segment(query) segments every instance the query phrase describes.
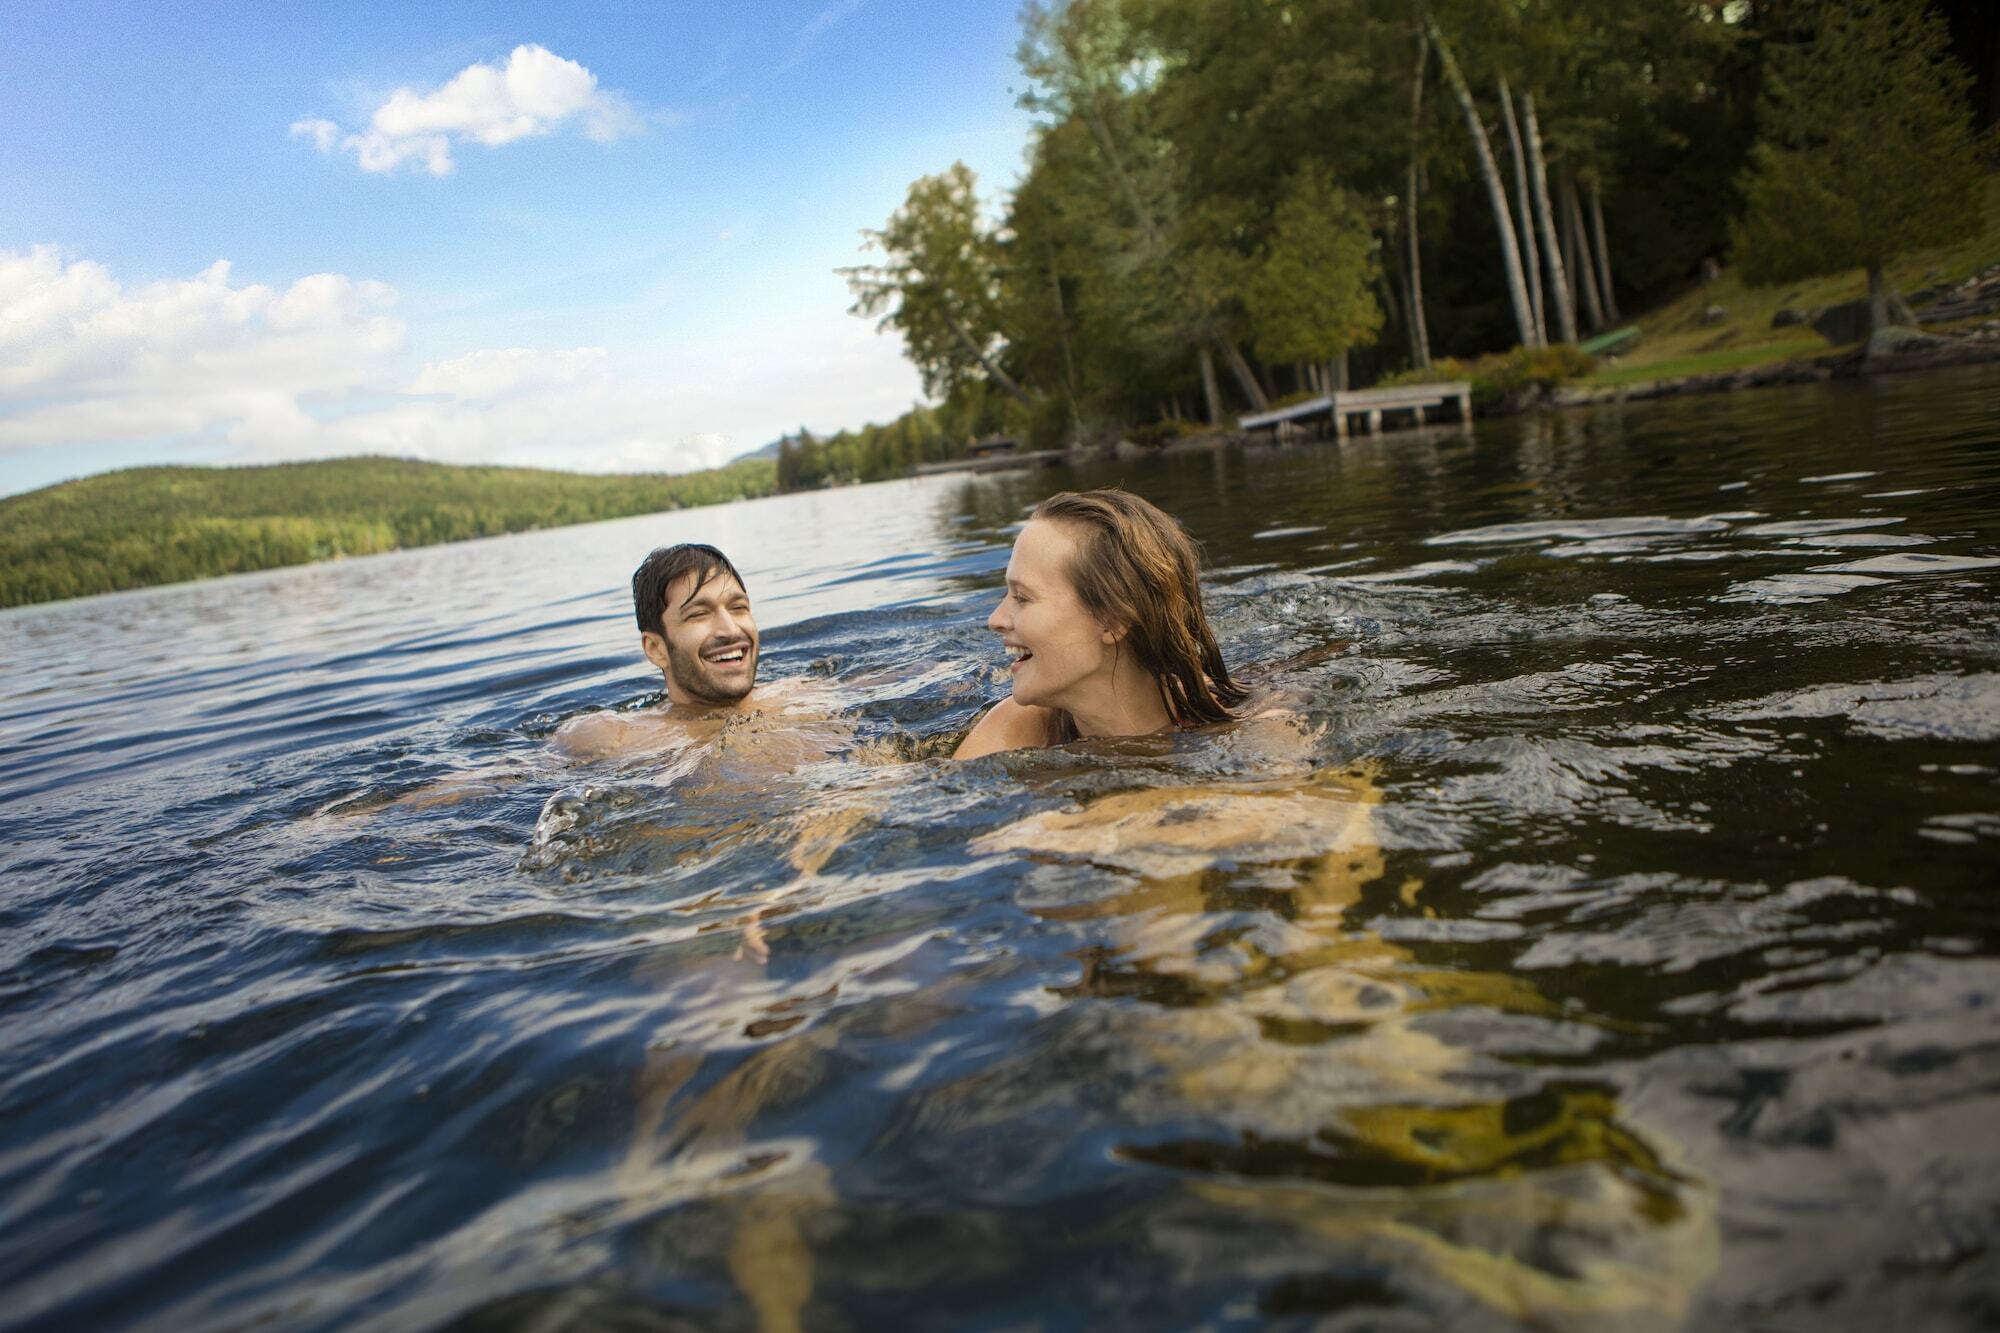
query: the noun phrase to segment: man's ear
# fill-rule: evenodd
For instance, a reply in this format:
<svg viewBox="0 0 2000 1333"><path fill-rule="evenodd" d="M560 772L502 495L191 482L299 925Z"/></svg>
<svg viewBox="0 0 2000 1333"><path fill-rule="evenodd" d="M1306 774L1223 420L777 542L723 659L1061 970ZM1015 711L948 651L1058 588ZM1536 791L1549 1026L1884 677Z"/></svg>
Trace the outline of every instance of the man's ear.
<svg viewBox="0 0 2000 1333"><path fill-rule="evenodd" d="M664 673L668 671L670 660L665 639L660 634L645 630L641 635L642 649L649 662Z"/></svg>
<svg viewBox="0 0 2000 1333"><path fill-rule="evenodd" d="M1130 627L1122 625L1111 627L1105 627L1101 626L1101 641L1108 645L1114 645L1122 641L1127 635Z"/></svg>

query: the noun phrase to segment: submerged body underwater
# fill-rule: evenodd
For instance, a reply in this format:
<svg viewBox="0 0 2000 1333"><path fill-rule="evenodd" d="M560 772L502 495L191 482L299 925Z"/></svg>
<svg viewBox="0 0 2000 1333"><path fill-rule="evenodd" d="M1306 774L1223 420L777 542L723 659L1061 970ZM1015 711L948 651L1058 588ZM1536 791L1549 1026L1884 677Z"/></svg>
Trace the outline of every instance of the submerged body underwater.
<svg viewBox="0 0 2000 1333"><path fill-rule="evenodd" d="M4 944L0 944L0 1327L830 1327L912 1323L1090 1329L1356 1323L1370 1327L1980 1327L2000 1314L2000 941L1992 891L2000 804L2000 380L1976 371L1620 407L1316 445L805 494L0 614ZM1206 595L1225 656L1281 718L950 762L954 741L1008 686L986 618L1023 511L1055 489L1116 483L1177 514L1207 549ZM579 763L550 744L564 722L607 707L646 730L659 682L635 650L623 576L656 543L713 540L737 561L756 601L771 708Z"/></svg>

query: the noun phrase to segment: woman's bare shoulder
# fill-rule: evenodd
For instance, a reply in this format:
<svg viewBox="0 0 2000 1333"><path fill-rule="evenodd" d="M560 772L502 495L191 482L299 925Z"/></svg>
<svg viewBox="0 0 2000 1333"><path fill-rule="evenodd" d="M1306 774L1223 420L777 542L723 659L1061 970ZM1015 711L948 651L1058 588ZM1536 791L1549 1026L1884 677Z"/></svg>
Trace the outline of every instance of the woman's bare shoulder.
<svg viewBox="0 0 2000 1333"><path fill-rule="evenodd" d="M1001 751L1042 746L1049 742L1051 714L1049 709L1018 704L1010 697L1001 701L980 718L952 755L954 759L970 759Z"/></svg>

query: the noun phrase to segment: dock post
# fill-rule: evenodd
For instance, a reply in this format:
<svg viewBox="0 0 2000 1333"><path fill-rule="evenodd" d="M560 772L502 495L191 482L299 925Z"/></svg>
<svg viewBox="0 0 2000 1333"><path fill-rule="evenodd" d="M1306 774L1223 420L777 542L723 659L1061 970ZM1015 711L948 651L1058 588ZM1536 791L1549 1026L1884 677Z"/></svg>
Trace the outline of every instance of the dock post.
<svg viewBox="0 0 2000 1333"><path fill-rule="evenodd" d="M1457 401L1459 413L1462 420L1469 423L1472 419L1471 397L1468 391L1458 394Z"/></svg>
<svg viewBox="0 0 2000 1333"><path fill-rule="evenodd" d="M1381 429L1382 413L1380 408L1370 408L1366 413L1367 427L1370 434L1379 434Z"/></svg>

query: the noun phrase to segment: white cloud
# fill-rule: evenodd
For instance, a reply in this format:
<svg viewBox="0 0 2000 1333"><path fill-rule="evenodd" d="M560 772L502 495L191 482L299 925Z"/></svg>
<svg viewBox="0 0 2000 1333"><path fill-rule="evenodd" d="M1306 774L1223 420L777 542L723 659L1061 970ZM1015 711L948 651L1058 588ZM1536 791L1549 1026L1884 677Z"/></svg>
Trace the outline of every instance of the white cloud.
<svg viewBox="0 0 2000 1333"><path fill-rule="evenodd" d="M421 395L443 395L464 401L496 399L530 389L575 384L602 372L602 364L609 353L603 348L581 348L555 351L521 348L479 350L425 366L412 383L410 392Z"/></svg>
<svg viewBox="0 0 2000 1333"><path fill-rule="evenodd" d="M473 64L433 91L398 89L375 109L366 127L345 135L334 122L316 118L298 120L289 127L292 136L310 139L321 153L350 152L364 171L387 173L407 163L418 163L433 176L453 172L452 144L468 142L494 147L574 126L595 141L604 142L643 130L646 120L622 94L599 89L597 77L578 62L562 58L540 45L526 44L514 48L504 65Z"/></svg>
<svg viewBox="0 0 2000 1333"><path fill-rule="evenodd" d="M301 278L282 291L262 284L231 285L229 263L220 260L195 278L124 289L102 266L85 261L65 262L52 246L26 252L0 251L0 451L84 443L162 439L218 430L246 439L296 441L312 435L315 426L301 399L357 392L404 347L403 323L382 313L396 297L387 285L327 273Z"/></svg>
<svg viewBox="0 0 2000 1333"><path fill-rule="evenodd" d="M339 142L339 126L330 120L313 118L296 121L290 126L291 136L311 139L322 154L332 152Z"/></svg>
<svg viewBox="0 0 2000 1333"><path fill-rule="evenodd" d="M821 431L888 419L908 406L916 379L894 342L841 317L763 332L753 349L704 334L639 355L602 347L471 349L412 366L405 323L387 313L397 295L388 285L335 274L310 275L283 287L236 283L225 260L190 278L125 287L104 266L42 247L26 252L0 251L0 493L24 485L9 474L75 475L57 461L103 445L161 454L162 461L254 462L373 453L446 461L530 465L592 472L677 471L717 464L803 423Z"/></svg>

